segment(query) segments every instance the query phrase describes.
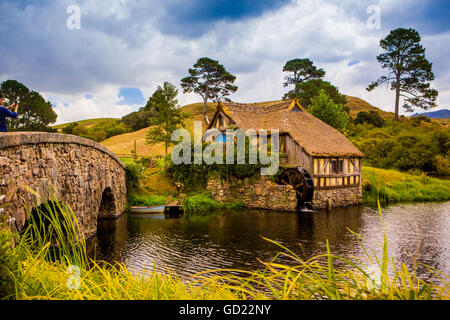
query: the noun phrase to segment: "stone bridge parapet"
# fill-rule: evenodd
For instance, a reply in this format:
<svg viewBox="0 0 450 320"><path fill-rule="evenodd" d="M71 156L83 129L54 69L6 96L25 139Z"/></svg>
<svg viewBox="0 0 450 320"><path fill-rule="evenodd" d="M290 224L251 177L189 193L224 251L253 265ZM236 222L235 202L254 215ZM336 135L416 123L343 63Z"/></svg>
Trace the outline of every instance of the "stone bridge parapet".
<svg viewBox="0 0 450 320"><path fill-rule="evenodd" d="M59 202L69 205L77 217L84 237L88 238L96 233L98 218L115 217L123 213L126 201L126 185L124 165L116 155L103 146L93 141L76 136L51 133L19 132L21 133L0 133L0 196L4 194L1 217L14 221L17 229L22 229L26 222L28 216L27 212L40 205L51 200L51 191L55 194ZM35 191L41 196L38 200L26 187Z"/></svg>

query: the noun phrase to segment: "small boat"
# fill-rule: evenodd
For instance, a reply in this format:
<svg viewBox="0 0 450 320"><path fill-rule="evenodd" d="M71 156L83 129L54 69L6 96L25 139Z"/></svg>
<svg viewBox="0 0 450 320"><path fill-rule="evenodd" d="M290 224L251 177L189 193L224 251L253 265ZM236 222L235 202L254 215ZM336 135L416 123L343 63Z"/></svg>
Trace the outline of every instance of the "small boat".
<svg viewBox="0 0 450 320"><path fill-rule="evenodd" d="M137 214L149 214L164 213L165 209L166 206L162 206L141 207L130 207L130 213Z"/></svg>

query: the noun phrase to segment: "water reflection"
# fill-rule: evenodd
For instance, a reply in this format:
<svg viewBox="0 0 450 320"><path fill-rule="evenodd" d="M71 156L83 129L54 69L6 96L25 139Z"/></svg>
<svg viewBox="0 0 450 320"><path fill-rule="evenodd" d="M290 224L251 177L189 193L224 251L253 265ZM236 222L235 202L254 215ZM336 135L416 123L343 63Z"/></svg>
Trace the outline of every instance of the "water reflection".
<svg viewBox="0 0 450 320"><path fill-rule="evenodd" d="M263 267L258 260L267 261L273 258L280 248L266 241L262 237L277 241L300 255L305 254L307 258L326 252L326 238L333 253L348 257L363 257L364 253L356 237L349 229L366 239L365 244L372 245L380 256L383 233L383 227L378 210L370 208L354 208L337 209L330 213L322 211L309 214L290 213L259 210L248 210L238 213L229 213L207 218L165 220L126 215L117 220L105 220L98 223L97 258L111 262L117 261L126 263L127 267L136 272L155 269L162 272L170 269L183 276L210 269L223 268L254 269ZM448 274L450 273L450 258L449 254L450 240L448 233L450 226L450 202L445 203L390 206L383 209L383 217L386 224L390 255L397 261L405 262L410 267L413 263L412 256L418 257L418 261L432 266ZM431 276L425 272L423 267L419 267L420 274L426 278Z"/></svg>

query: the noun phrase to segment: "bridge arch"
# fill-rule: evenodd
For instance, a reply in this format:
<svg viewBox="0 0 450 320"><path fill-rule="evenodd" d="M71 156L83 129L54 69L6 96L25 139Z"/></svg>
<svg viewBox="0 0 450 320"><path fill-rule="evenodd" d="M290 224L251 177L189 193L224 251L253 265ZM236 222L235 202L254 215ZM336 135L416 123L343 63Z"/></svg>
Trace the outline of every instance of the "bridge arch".
<svg viewBox="0 0 450 320"><path fill-rule="evenodd" d="M20 231L25 224L27 217L27 211L51 200L53 192L59 201L70 206L76 215L84 237L88 238L96 233L98 218L116 217L122 214L125 208L126 198L126 186L124 165L116 155L103 146L91 140L71 135L64 135L52 133L21 133L0 133L0 196L5 195L2 205L3 209L1 215L9 219L13 218L16 226ZM38 200L28 188L37 192L40 196Z"/></svg>

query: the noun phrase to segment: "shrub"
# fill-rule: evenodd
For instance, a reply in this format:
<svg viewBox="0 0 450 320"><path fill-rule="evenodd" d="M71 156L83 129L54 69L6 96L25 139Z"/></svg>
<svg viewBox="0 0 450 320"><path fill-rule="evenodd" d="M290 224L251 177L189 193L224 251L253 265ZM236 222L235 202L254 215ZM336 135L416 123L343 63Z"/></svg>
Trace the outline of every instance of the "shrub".
<svg viewBox="0 0 450 320"><path fill-rule="evenodd" d="M412 118L412 122L414 126L418 126L423 122L431 123L431 119L428 117L424 115L420 115Z"/></svg>
<svg viewBox="0 0 450 320"><path fill-rule="evenodd" d="M130 164L126 164L125 170L126 174L126 179L127 189L130 191L128 192L140 190L142 186L143 180L145 177L145 172L146 168L142 165L137 163L128 163Z"/></svg>
<svg viewBox="0 0 450 320"><path fill-rule="evenodd" d="M441 176L450 176L450 162L449 157L445 157L440 155L437 155L434 160L435 161L436 173Z"/></svg>
<svg viewBox="0 0 450 320"><path fill-rule="evenodd" d="M200 164L194 164L194 143L191 144L191 164L185 164L175 165L170 159L170 157L163 158L166 164L165 171L170 178L177 182L181 182L182 183L191 190L205 189L208 179L212 177L227 180L234 177L240 179L256 177L260 175L260 171L263 165L259 163L255 164L249 164L249 142L246 138L245 159L245 164L239 164L227 165L225 152L223 155L223 164L213 164L209 165L204 163ZM235 155L234 163L238 163L237 155L237 151L235 148L234 157ZM203 144L202 149L203 150L209 144ZM268 155L271 155L270 147L268 147Z"/></svg>
<svg viewBox="0 0 450 320"><path fill-rule="evenodd" d="M379 129L372 124L353 124L346 132L351 140L365 155L365 163L371 166L388 169L398 169L404 171L419 171L440 174L445 174L445 161L440 158L447 158L450 147L450 133L449 129L433 126L414 126L410 119L406 118L405 120L399 121L386 120L384 126Z"/></svg>
<svg viewBox="0 0 450 320"><path fill-rule="evenodd" d="M77 126L79 125L77 124L79 123L75 122L73 123L72 123L63 128L62 127L62 132L66 134L71 134L73 133L73 129Z"/></svg>
<svg viewBox="0 0 450 320"><path fill-rule="evenodd" d="M204 193L187 196L183 201L183 207L184 211L188 214L193 213L202 213L204 214L211 213L211 211L217 210L223 208L223 205L217 201L211 198L210 192L202 192Z"/></svg>
<svg viewBox="0 0 450 320"><path fill-rule="evenodd" d="M354 121L355 124L371 124L375 126L380 128L384 125L385 121L379 114L378 112L372 110L368 112L359 112L356 117Z"/></svg>

